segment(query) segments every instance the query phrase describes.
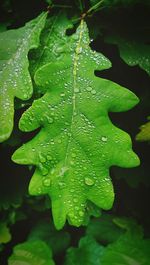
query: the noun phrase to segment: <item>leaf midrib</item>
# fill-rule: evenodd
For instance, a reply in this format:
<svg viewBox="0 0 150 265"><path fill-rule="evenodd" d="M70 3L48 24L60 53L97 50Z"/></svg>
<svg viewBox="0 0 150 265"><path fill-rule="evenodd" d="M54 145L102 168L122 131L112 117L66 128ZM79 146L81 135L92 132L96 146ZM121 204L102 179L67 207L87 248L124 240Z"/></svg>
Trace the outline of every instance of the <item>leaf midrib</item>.
<svg viewBox="0 0 150 265"><path fill-rule="evenodd" d="M65 163L64 163L66 168L68 156L70 143L72 136L72 132L74 120L76 108L76 94L75 90L77 87L77 71L79 55L80 52L79 52L83 34L83 29L84 23L83 25L84 21L82 20L81 19L80 26L80 30L79 39L77 43L74 55L73 70L73 85L72 102L73 107L72 110L71 124L70 129L70 135L69 137L67 146L66 151Z"/></svg>

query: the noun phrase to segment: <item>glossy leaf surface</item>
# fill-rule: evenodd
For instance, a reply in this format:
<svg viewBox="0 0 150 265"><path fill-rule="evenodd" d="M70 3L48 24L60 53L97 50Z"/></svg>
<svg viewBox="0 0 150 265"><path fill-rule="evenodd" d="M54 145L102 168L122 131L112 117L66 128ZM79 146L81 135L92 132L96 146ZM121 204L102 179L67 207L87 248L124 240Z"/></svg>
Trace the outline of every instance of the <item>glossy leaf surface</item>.
<svg viewBox="0 0 150 265"><path fill-rule="evenodd" d="M60 60L55 60L47 63L37 70L35 76L35 80L36 84L44 88L46 92L42 98L35 100L33 104L23 115L20 121L20 129L27 132L41 127L40 132L29 142L24 145L14 153L13 159L16 163L23 164L32 164L37 166L36 170L31 180L29 188L29 193L35 195L48 194L52 201L52 208L55 225L58 229L62 228L67 218L70 223L76 226L83 224L87 209L87 203L90 201L99 207L106 210L111 208L114 200L114 193L113 188L109 174L109 168L113 165L117 165L123 167L133 167L139 165L139 160L131 148L131 140L128 134L117 128L113 125L109 118L108 113L110 111L116 112L128 110L138 103L137 97L130 91L111 81L96 77L93 71L106 69L111 66L111 62L102 55L91 50L89 46L90 41L87 27L85 22L81 21L76 33L69 37L67 42L60 52Z"/></svg>
<svg viewBox="0 0 150 265"><path fill-rule="evenodd" d="M28 69L29 64L28 59L28 53L30 49L38 47L39 43L39 37L45 23L46 15L44 12L39 17L29 22L23 27L18 29L14 29L10 30L0 33L0 143L7 139L10 135L12 131L13 127L14 111L14 98L16 97L23 100L26 100L30 98L32 94L32 84L30 75Z"/></svg>

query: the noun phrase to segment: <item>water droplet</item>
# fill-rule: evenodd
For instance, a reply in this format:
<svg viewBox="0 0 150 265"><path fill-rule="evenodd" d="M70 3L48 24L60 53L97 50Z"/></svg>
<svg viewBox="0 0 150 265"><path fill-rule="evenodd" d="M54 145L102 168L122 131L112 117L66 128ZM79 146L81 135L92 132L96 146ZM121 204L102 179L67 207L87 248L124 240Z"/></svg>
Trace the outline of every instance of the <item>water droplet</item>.
<svg viewBox="0 0 150 265"><path fill-rule="evenodd" d="M77 53L81 53L82 51L82 47L78 47L77 52Z"/></svg>
<svg viewBox="0 0 150 265"><path fill-rule="evenodd" d="M43 185L47 187L49 187L51 183L50 179L48 178L47 178L43 180Z"/></svg>
<svg viewBox="0 0 150 265"><path fill-rule="evenodd" d="M107 142L107 137L106 136L102 136L101 139L103 142Z"/></svg>
<svg viewBox="0 0 150 265"><path fill-rule="evenodd" d="M46 158L41 154L39 154L39 159L41 163L45 163L46 162Z"/></svg>
<svg viewBox="0 0 150 265"><path fill-rule="evenodd" d="M41 164L42 163L46 162L46 158L45 157L41 157L40 160Z"/></svg>
<svg viewBox="0 0 150 265"><path fill-rule="evenodd" d="M85 180L85 185L86 183L89 187L90 186L94 185L94 180L90 178L86 177Z"/></svg>
<svg viewBox="0 0 150 265"><path fill-rule="evenodd" d="M53 123L54 119L53 121L53 118L49 117L48 120L49 123Z"/></svg>
<svg viewBox="0 0 150 265"><path fill-rule="evenodd" d="M72 200L76 203L79 201L77 200L79 199L75 198Z"/></svg>
<svg viewBox="0 0 150 265"><path fill-rule="evenodd" d="M28 95L26 94L23 95L25 100L26 99L28 98Z"/></svg>
<svg viewBox="0 0 150 265"><path fill-rule="evenodd" d="M85 89L89 92L92 91L92 87L88 87Z"/></svg>
<svg viewBox="0 0 150 265"><path fill-rule="evenodd" d="M46 168L41 166L40 168L43 176L48 174L48 169Z"/></svg>
<svg viewBox="0 0 150 265"><path fill-rule="evenodd" d="M65 186L65 183L63 182L59 182L59 186L61 187Z"/></svg>
<svg viewBox="0 0 150 265"><path fill-rule="evenodd" d="M74 90L75 93L78 93L79 91L78 87L77 89L76 87Z"/></svg>
<svg viewBox="0 0 150 265"><path fill-rule="evenodd" d="M84 212L83 211L79 211L79 216L82 217L84 216Z"/></svg>
<svg viewBox="0 0 150 265"><path fill-rule="evenodd" d="M42 192L41 188L38 188L37 191L38 194L40 195Z"/></svg>
<svg viewBox="0 0 150 265"><path fill-rule="evenodd" d="M61 143L62 142L59 138L58 141L58 143Z"/></svg>
<svg viewBox="0 0 150 265"><path fill-rule="evenodd" d="M93 95L96 94L96 90L92 90L91 92Z"/></svg>
<svg viewBox="0 0 150 265"><path fill-rule="evenodd" d="M52 160L52 156L48 155L47 156L47 160L50 160L48 161Z"/></svg>

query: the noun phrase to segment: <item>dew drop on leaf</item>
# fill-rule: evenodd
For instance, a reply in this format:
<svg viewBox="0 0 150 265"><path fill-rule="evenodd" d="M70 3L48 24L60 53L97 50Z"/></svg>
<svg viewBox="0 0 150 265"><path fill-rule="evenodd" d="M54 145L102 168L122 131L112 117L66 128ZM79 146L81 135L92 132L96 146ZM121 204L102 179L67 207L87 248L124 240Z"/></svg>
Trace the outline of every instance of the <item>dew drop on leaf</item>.
<svg viewBox="0 0 150 265"><path fill-rule="evenodd" d="M106 136L102 136L101 139L103 142L107 142L107 137Z"/></svg>
<svg viewBox="0 0 150 265"><path fill-rule="evenodd" d="M53 123L54 119L53 121L53 118L49 117L48 120L49 123Z"/></svg>
<svg viewBox="0 0 150 265"><path fill-rule="evenodd" d="M73 200L75 203L79 201L77 200L79 199L75 198Z"/></svg>
<svg viewBox="0 0 150 265"><path fill-rule="evenodd" d="M79 211L79 215L80 217L84 216L84 212L83 211Z"/></svg>
<svg viewBox="0 0 150 265"><path fill-rule="evenodd" d="M88 87L85 89L89 92L92 91L92 87Z"/></svg>
<svg viewBox="0 0 150 265"><path fill-rule="evenodd" d="M96 90L91 90L91 92L93 95L96 94Z"/></svg>
<svg viewBox="0 0 150 265"><path fill-rule="evenodd" d="M78 87L77 89L76 87L74 90L75 93L78 93L79 91Z"/></svg>
<svg viewBox="0 0 150 265"><path fill-rule="evenodd" d="M43 180L43 185L47 187L49 187L51 183L50 179L47 179L47 178Z"/></svg>
<svg viewBox="0 0 150 265"><path fill-rule="evenodd" d="M95 185L94 184L94 180L90 178L86 177L85 180L85 184L89 186Z"/></svg>
<svg viewBox="0 0 150 265"><path fill-rule="evenodd" d="M48 155L47 156L47 160L50 160L48 161L52 160L52 156Z"/></svg>

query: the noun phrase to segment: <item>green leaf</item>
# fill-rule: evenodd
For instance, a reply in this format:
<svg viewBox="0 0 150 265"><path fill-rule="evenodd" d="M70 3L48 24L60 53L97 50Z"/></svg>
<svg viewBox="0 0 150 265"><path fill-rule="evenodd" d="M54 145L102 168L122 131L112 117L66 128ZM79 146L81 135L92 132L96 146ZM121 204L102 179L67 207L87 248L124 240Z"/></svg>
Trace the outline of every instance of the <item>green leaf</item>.
<svg viewBox="0 0 150 265"><path fill-rule="evenodd" d="M123 235L117 241L111 244L106 248L103 256L101 262L102 265L109 265L107 264L116 265L121 265L121 264L125 265L129 265L133 264L138 265L149 265L150 259L150 251L149 253L150 245L150 241L149 239L145 240L129 234L125 234L127 235Z"/></svg>
<svg viewBox="0 0 150 265"><path fill-rule="evenodd" d="M6 23L1 23L0 26L0 33L6 31L7 29L8 24Z"/></svg>
<svg viewBox="0 0 150 265"><path fill-rule="evenodd" d="M61 60L51 62L44 65L36 71L35 78L36 84L45 87L47 91L43 97L34 101L33 105L23 114L19 125L21 130L26 131L32 131L37 128L42 127L40 131L32 140L21 147L15 152L12 158L16 163L23 164L33 164L37 167L29 186L29 193L35 195L48 194L52 202L52 210L55 224L58 229L62 228L67 218L70 224L77 226L83 224L86 212L87 203L90 201L99 207L106 210L111 208L114 200L114 193L113 188L109 174L109 167L116 165L123 167L133 167L139 165L139 160L131 148L131 140L128 134L115 127L109 119L108 112L112 111L114 112L125 111L131 108L138 103L138 98L130 91L111 81L96 77L93 71L106 69L111 66L110 62L102 55L91 50L89 46L90 41L87 27L85 22L81 21L76 33L69 37L66 44L61 51Z"/></svg>
<svg viewBox="0 0 150 265"><path fill-rule="evenodd" d="M148 122L140 127L140 131L136 136L136 140L139 141L150 141L150 121L148 121ZM149 117L148 119L150 119Z"/></svg>
<svg viewBox="0 0 150 265"><path fill-rule="evenodd" d="M9 259L8 264L9 265L19 265L23 264L30 265L54 265L54 261L52 259L52 253L50 249L43 241L39 240L35 241L31 241L19 244L13 248L13 253Z"/></svg>
<svg viewBox="0 0 150 265"><path fill-rule="evenodd" d="M106 214L103 214L100 218L96 218L92 220L91 221L88 225L86 230L86 234L91 236L95 238L98 242L103 243L110 243L116 241L120 236L123 232L121 228L119 227L113 222L114 216Z"/></svg>
<svg viewBox="0 0 150 265"><path fill-rule="evenodd" d="M133 189L137 189L138 188L142 185L146 186L144 187L149 187L150 185L149 170L149 166L147 163L145 166L144 162L140 167L136 168L134 168L134 170L127 169L125 170L121 168L113 168L113 175L117 181L121 179L123 179L127 184L127 185Z"/></svg>
<svg viewBox="0 0 150 265"><path fill-rule="evenodd" d="M52 0L46 0L44 1L50 5L52 4Z"/></svg>
<svg viewBox="0 0 150 265"><path fill-rule="evenodd" d="M103 253L104 249L104 247L99 245L92 237L87 236L80 239L79 246L78 248L72 248L74 247L69 248L67 252L65 264L63 265L101 265L101 257Z"/></svg>
<svg viewBox="0 0 150 265"><path fill-rule="evenodd" d="M125 230L126 230L126 234L130 234L139 239L141 238L142 240L143 234L143 228L139 225L137 223L134 219L125 217L114 217L113 220L114 224L115 224L119 227Z"/></svg>
<svg viewBox="0 0 150 265"><path fill-rule="evenodd" d="M149 45L144 43L144 36L139 39L138 33L136 37L135 31L134 33L123 36L116 34L112 35L105 39L110 43L115 44L118 46L120 53L121 58L130 66L135 66L137 65L147 72L150 76L150 47Z"/></svg>
<svg viewBox="0 0 150 265"><path fill-rule="evenodd" d="M72 28L73 26L70 20L67 18L66 13L61 11L57 14L47 19L45 27L41 35L41 41L40 46L36 49L31 51L30 54L30 70L31 74L34 78L35 73L39 68L48 63L55 60L60 60L61 58L61 54L63 53L64 49L64 45L66 45L68 38L65 33L67 29ZM44 93L45 91L46 90L42 91L43 87L41 87L41 91L39 92ZM40 89L36 86L36 90Z"/></svg>
<svg viewBox="0 0 150 265"><path fill-rule="evenodd" d="M0 222L0 244L3 243L7 243L11 240L11 236L8 226L7 228L7 224L3 222Z"/></svg>
<svg viewBox="0 0 150 265"><path fill-rule="evenodd" d="M116 265L129 265L133 264L148 265L150 260L150 255L149 251L150 247L150 240L148 239L143 239L143 228L139 225L137 224L135 220L128 218L119 217L115 217L113 220L115 224L121 228L126 230L126 233L124 233L114 242L108 245L105 249L101 260L101 264L104 265L109 265L107 264Z"/></svg>
<svg viewBox="0 0 150 265"><path fill-rule="evenodd" d="M66 231L62 230L58 232L55 228L52 222L41 221L36 225L35 225L30 234L28 238L28 240L42 240L51 248L54 255L57 254L59 254L67 248L69 248L68 247L70 243L70 234Z"/></svg>
<svg viewBox="0 0 150 265"><path fill-rule="evenodd" d="M10 137L13 127L14 107L14 97L24 100L26 100L30 98L32 94L32 84L30 75L28 69L29 64L28 59L28 53L30 49L38 47L39 43L39 37L42 30L44 26L46 17L46 13L42 13L39 17L27 23L24 27L17 29L10 30L0 33L0 143Z"/></svg>
<svg viewBox="0 0 150 265"><path fill-rule="evenodd" d="M90 218L91 216L98 217L101 215L101 209L93 203L91 201L87 201L85 214L84 215L84 219L82 223L82 225L83 225L87 226L90 220Z"/></svg>

